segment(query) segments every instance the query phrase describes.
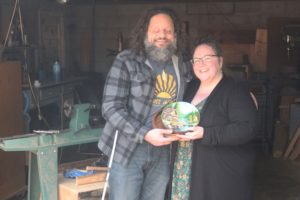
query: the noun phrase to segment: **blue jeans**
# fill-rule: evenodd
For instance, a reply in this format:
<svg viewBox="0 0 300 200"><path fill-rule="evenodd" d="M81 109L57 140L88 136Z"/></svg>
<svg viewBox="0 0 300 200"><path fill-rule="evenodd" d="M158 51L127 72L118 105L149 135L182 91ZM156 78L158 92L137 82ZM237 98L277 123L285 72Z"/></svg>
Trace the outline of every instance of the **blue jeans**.
<svg viewBox="0 0 300 200"><path fill-rule="evenodd" d="M112 167L110 171L109 184L109 200L163 200L165 196L166 189L169 179L169 146L159 147L155 147L145 141L143 144L138 145L128 165L127 166L123 166L113 161Z"/></svg>

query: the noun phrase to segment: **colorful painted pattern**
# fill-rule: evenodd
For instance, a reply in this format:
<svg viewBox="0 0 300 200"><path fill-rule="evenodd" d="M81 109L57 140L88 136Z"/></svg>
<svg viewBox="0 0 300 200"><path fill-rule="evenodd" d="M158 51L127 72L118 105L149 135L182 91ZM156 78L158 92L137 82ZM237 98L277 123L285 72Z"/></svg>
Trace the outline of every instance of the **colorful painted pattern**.
<svg viewBox="0 0 300 200"><path fill-rule="evenodd" d="M172 190L171 199L174 200L188 200L189 198L190 184L191 168L192 160L192 156L193 142L187 141L180 141L178 144L177 154L174 165L173 177L172 186ZM205 102L205 99L198 104L196 106L200 113Z"/></svg>

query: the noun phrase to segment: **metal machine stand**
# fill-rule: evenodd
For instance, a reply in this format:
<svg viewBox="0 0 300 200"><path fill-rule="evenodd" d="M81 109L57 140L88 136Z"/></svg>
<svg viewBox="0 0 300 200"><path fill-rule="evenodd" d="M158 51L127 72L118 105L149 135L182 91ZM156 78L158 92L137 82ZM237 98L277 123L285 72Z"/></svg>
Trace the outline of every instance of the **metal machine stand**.
<svg viewBox="0 0 300 200"><path fill-rule="evenodd" d="M70 129L61 131L57 131L42 133L25 134L7 138L2 138L0 141L0 149L7 151L28 151L30 154L29 158L28 181L28 200L58 200L58 157L57 153L59 147L95 142L98 141L99 137L102 132L102 128L91 128L88 123L89 117L89 108L90 104L81 104L79 105L74 105L73 116L70 122Z"/></svg>

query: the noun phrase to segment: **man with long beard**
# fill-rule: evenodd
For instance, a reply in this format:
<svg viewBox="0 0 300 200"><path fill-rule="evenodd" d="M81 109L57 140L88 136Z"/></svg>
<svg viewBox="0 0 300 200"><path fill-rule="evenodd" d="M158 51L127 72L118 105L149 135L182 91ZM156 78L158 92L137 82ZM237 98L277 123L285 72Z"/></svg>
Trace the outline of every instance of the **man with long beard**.
<svg viewBox="0 0 300 200"><path fill-rule="evenodd" d="M170 145L175 139L171 137L167 137L168 134L172 134L172 130L152 128L152 119L154 114L170 101L177 101L182 99L183 94L186 84L191 78L191 68L187 62L184 62L183 51L185 49L185 43L179 20L173 11L167 8L154 8L147 11L141 18L132 33L131 42L131 48L123 51L116 57L107 76L103 97L102 113L106 123L98 144L99 149L107 155L111 155L114 140L115 132L118 131L118 136L112 166L110 170L109 185L109 200L163 200L165 195L165 191L169 180L169 165Z"/></svg>

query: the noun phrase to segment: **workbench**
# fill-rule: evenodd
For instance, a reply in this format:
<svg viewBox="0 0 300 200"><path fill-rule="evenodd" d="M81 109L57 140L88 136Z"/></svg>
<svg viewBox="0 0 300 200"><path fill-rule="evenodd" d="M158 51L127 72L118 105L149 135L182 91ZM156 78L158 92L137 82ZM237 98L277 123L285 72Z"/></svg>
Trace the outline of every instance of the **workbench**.
<svg viewBox="0 0 300 200"><path fill-rule="evenodd" d="M90 196L94 196L99 197L98 199L100 200L105 183L106 182L97 182L81 185L76 185L75 180L73 179L64 178L62 174L59 174L59 200L75 200L86 199L83 197L87 197L90 198Z"/></svg>
<svg viewBox="0 0 300 200"><path fill-rule="evenodd" d="M34 98L32 93L30 90L30 85L22 85L22 90L28 95L30 99L29 106L31 109L36 107L37 105L36 104L41 107L54 103L61 104L61 99L73 99L73 95L75 87L82 84L82 82L87 78L83 77L73 77L64 80L55 82L56 81L47 81L41 82L39 86L34 86L33 84L33 91L37 102L34 101Z"/></svg>
<svg viewBox="0 0 300 200"><path fill-rule="evenodd" d="M24 108L23 112L26 117L26 127L29 127L31 118L30 114L30 110L35 109L39 112L42 107L47 106L51 104L55 104L59 106L60 112L60 129L63 129L64 125L63 114L65 103L72 104L74 103L76 87L80 86L85 79L86 81L86 77L70 77L72 78L67 78L61 81L54 82L53 80L49 81L38 82L39 85L34 85L33 82L32 85L26 84L28 85L22 85L23 102ZM41 113L38 113L40 118Z"/></svg>
<svg viewBox="0 0 300 200"><path fill-rule="evenodd" d="M89 108L90 104L80 104L78 105L74 105L73 111L73 115L70 122L69 129L58 131L42 131L5 138L1 138L0 143L0 149L7 151L29 151L28 187L28 200L51 200L58 200L58 148L66 146L95 142L99 140L99 136L102 132L102 128L91 128L88 123L89 115Z"/></svg>

